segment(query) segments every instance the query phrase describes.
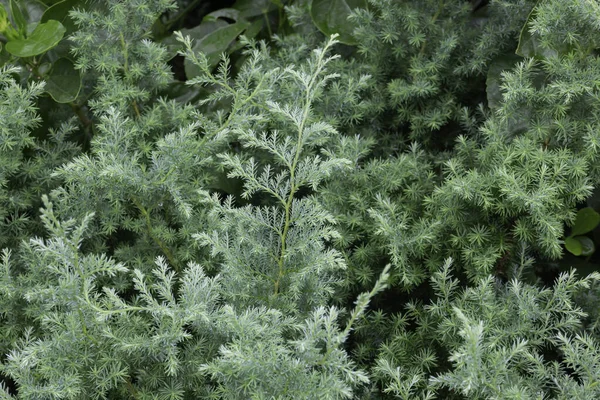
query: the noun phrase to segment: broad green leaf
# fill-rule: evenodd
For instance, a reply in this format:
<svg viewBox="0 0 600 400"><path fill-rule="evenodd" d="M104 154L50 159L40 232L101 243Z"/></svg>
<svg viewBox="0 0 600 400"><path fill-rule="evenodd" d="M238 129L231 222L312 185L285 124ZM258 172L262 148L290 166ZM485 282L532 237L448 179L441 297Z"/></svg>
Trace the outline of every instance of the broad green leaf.
<svg viewBox="0 0 600 400"><path fill-rule="evenodd" d="M60 58L53 64L51 73L46 80L46 90L55 101L59 103L68 103L74 101L78 96L81 86L81 77L79 71L76 70L72 61L66 58Z"/></svg>
<svg viewBox="0 0 600 400"><path fill-rule="evenodd" d="M73 9L77 5L80 9L83 3L79 0L63 0L53 5L46 10L41 18L41 23L47 22L50 20L55 20L61 22L66 29L66 33L69 34L77 29L76 25L72 20L69 15L69 11Z"/></svg>
<svg viewBox="0 0 600 400"><path fill-rule="evenodd" d="M486 82L486 90L489 109L495 110L499 107L503 99L502 93L500 89L501 85L501 73L506 70L510 70L521 58L515 55L505 55L495 59L489 66Z"/></svg>
<svg viewBox="0 0 600 400"><path fill-rule="evenodd" d="M205 22L191 29L185 29L179 30L184 37L188 36L196 42L203 39L205 36L218 29L229 25L226 21L217 19L218 20ZM183 45L177 40L173 34L172 34L160 41L160 43L166 46L170 58L174 57L178 51L183 50Z"/></svg>
<svg viewBox="0 0 600 400"><path fill-rule="evenodd" d="M580 209L577 214L575 223L572 228L571 236L581 235L589 232L595 229L600 223L600 215L593 209L589 207L585 207L587 208Z"/></svg>
<svg viewBox="0 0 600 400"><path fill-rule="evenodd" d="M39 1L49 7L56 3L60 1L60 0L56 1L58 0L41 0Z"/></svg>
<svg viewBox="0 0 600 400"><path fill-rule="evenodd" d="M39 76L41 76L45 77L49 74L52 69L52 64L48 62L44 62L37 68L37 72Z"/></svg>
<svg viewBox="0 0 600 400"><path fill-rule="evenodd" d="M72 59L72 55L70 51L71 49L71 44L64 40L62 40L54 47L44 54L44 58L52 63L56 61L61 58Z"/></svg>
<svg viewBox="0 0 600 400"><path fill-rule="evenodd" d="M530 57L540 59L544 59L556 57L560 54L566 53L570 51L570 47L567 43L560 44L558 49L552 49L541 47L538 35L530 33L530 26L532 22L536 17L538 4L539 5L542 0L538 0L529 14L527 19L521 30L516 54L525 57Z"/></svg>
<svg viewBox="0 0 600 400"><path fill-rule="evenodd" d="M565 240L565 246L568 251L577 256L581 255L582 253L583 248L581 242L574 237L568 236Z"/></svg>
<svg viewBox="0 0 600 400"><path fill-rule="evenodd" d="M518 46L516 50L516 54L525 57L531 57L534 52L531 33L529 31L529 26L530 22L534 19L536 11L537 6L541 0L538 0L530 12L521 30L518 43Z"/></svg>
<svg viewBox="0 0 600 400"><path fill-rule="evenodd" d="M226 52L228 48L235 40L250 24L246 22L237 22L239 23L232 24L219 28L203 37L194 44L193 50L197 52L201 52L205 54L208 60L209 66L215 66L218 62L222 53ZM187 78L190 79L198 75L200 72L197 67L187 60L186 60L184 65Z"/></svg>
<svg viewBox="0 0 600 400"><path fill-rule="evenodd" d="M594 253L595 247L593 240L586 236L570 236L565 239L565 246L569 252L577 256L588 256Z"/></svg>
<svg viewBox="0 0 600 400"><path fill-rule="evenodd" d="M10 0L9 5L11 12L12 17L14 22L21 37L25 37L27 30L27 21L20 7L22 7L14 0Z"/></svg>
<svg viewBox="0 0 600 400"><path fill-rule="evenodd" d="M264 25L264 20L260 19L255 21L243 32L244 36L250 39L253 38L260 33Z"/></svg>
<svg viewBox="0 0 600 400"><path fill-rule="evenodd" d="M203 21L215 21L220 18L224 18L237 22L240 18L240 11L232 8L224 8L215 11L207 15L203 19Z"/></svg>
<svg viewBox="0 0 600 400"><path fill-rule="evenodd" d="M277 5L270 0L237 0L232 7L240 12L240 17L245 18L249 18L259 16L261 15L277 9Z"/></svg>
<svg viewBox="0 0 600 400"><path fill-rule="evenodd" d="M36 0L16 0L21 3L20 7L22 12L25 19L28 23L28 25L37 25L40 21L41 18L47 7L45 4L40 1Z"/></svg>
<svg viewBox="0 0 600 400"><path fill-rule="evenodd" d="M41 54L56 46L64 36L66 29L60 22L53 20L47 21L49 22L39 24L27 39L16 40L8 42L6 46L7 51L12 54L19 57L29 57Z"/></svg>
<svg viewBox="0 0 600 400"><path fill-rule="evenodd" d="M242 33L246 38L251 39L258 35L262 29L264 25L264 21L261 19L257 19L256 21L252 22L248 28ZM242 48L243 44L238 41L230 48L230 52L232 53Z"/></svg>
<svg viewBox="0 0 600 400"><path fill-rule="evenodd" d="M335 33L340 35L338 39L340 42L351 45L356 44L356 41L352 35L354 27L347 19L353 9L366 7L366 0L312 0L311 4L310 13L313 21L319 30L328 36Z"/></svg>
<svg viewBox="0 0 600 400"><path fill-rule="evenodd" d="M593 240L586 236L576 236L575 239L577 239L581 244L582 250L581 255L584 256L588 256L594 253L595 250L595 246Z"/></svg>
<svg viewBox="0 0 600 400"><path fill-rule="evenodd" d="M176 101L183 104L193 104L197 100L203 95L207 95L207 89L201 86L197 85L190 86L185 84L185 82L175 81L171 81L165 89L162 90L160 94L163 96Z"/></svg>

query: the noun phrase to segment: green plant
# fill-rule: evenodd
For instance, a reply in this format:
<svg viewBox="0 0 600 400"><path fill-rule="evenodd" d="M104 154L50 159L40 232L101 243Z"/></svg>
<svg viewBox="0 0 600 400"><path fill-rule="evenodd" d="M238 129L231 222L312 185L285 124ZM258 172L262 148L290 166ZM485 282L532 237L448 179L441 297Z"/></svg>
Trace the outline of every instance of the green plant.
<svg viewBox="0 0 600 400"><path fill-rule="evenodd" d="M60 4L50 7L35 3L34 10L28 10L28 4L10 0L10 18L4 5L0 4L0 32L6 39L2 64L19 62L24 65L33 77L38 80L42 79L46 81L45 91L56 101L60 103L68 103L73 101L77 98L81 85L79 74L75 71L69 58L64 57L59 45L64 38L67 29L59 20L64 20L68 9L60 9ZM34 19L35 13L40 14L39 20Z"/></svg>
<svg viewBox="0 0 600 400"><path fill-rule="evenodd" d="M565 248L573 254L577 256L581 255L588 256L592 254L595 249L594 242L589 238L583 235L595 229L600 223L600 215L591 208L589 206L578 211L577 216L570 235L565 238Z"/></svg>
<svg viewBox="0 0 600 400"><path fill-rule="evenodd" d="M492 0L480 3L438 1L239 1L218 10L209 1L165 0L43 1L25 0L0 6L0 248L0 377L2 398L37 399L346 399L594 399L600 397L599 304L600 276L588 236L600 222L593 203L582 209L600 182L599 157L600 8L589 0Z"/></svg>

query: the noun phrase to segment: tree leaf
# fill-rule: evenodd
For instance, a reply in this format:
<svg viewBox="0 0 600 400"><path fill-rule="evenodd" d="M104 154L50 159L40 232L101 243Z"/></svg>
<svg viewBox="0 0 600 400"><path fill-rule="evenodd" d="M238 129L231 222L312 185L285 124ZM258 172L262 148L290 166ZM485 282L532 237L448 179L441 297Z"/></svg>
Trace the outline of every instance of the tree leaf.
<svg viewBox="0 0 600 400"><path fill-rule="evenodd" d="M210 13L206 15L203 19L203 21L215 21L220 18L228 19L237 22L240 18L240 11L236 9L230 8L223 8Z"/></svg>
<svg viewBox="0 0 600 400"><path fill-rule="evenodd" d="M264 25L264 20L263 22L262 18L251 23L249 27L245 30L243 34L246 38L250 39L253 38L260 33Z"/></svg>
<svg viewBox="0 0 600 400"><path fill-rule="evenodd" d="M69 15L69 11L73 9L76 4L80 8L85 8L85 2L82 3L80 0L63 0L53 5L46 10L41 18L42 23L48 22L50 20L55 20L61 22L66 29L66 33L69 34L75 31L77 27Z"/></svg>
<svg viewBox="0 0 600 400"><path fill-rule="evenodd" d="M173 81L159 93L163 96L176 101L182 104L192 104L196 101L202 96L206 96L208 92L206 88L199 85L195 85L191 86L179 81Z"/></svg>
<svg viewBox="0 0 600 400"><path fill-rule="evenodd" d="M211 32L195 43L193 49L194 51L201 52L205 54L211 67L216 65L218 62L222 53L226 52L228 48L232 43L250 24L247 22L238 22L217 29ZM184 65L187 78L190 79L198 75L200 72L197 67L187 60L186 60Z"/></svg>
<svg viewBox="0 0 600 400"><path fill-rule="evenodd" d="M566 249L574 255L578 256L582 254L583 247L582 246L581 242L574 237L568 236L565 240L565 245Z"/></svg>
<svg viewBox="0 0 600 400"><path fill-rule="evenodd" d="M593 208L587 207L579 210L577 214L575 223L572 228L571 236L581 235L589 232L595 229L600 223L600 215Z"/></svg>
<svg viewBox="0 0 600 400"><path fill-rule="evenodd" d="M184 37L188 36L196 42L202 40L205 36L218 29L229 25L226 21L218 19L214 21L201 22L201 24L193 28L179 30ZM175 35L172 34L160 40L160 43L167 47L167 52L172 59L176 55L178 51L183 50L183 45L176 39Z"/></svg>
<svg viewBox="0 0 600 400"><path fill-rule="evenodd" d="M21 10L19 5L14 0L10 0L9 5L12 17L13 20L21 37L25 37L27 30L27 22Z"/></svg>
<svg viewBox="0 0 600 400"><path fill-rule="evenodd" d="M258 35L262 29L264 25L264 21L261 19L257 19L256 21L252 22L249 26L243 33L246 38L251 39ZM229 49L230 54L240 49L244 46L239 41Z"/></svg>
<svg viewBox="0 0 600 400"><path fill-rule="evenodd" d="M261 15L277 9L277 5L270 0L239 0L231 7L240 11L240 17L245 18L249 18L259 16Z"/></svg>
<svg viewBox="0 0 600 400"><path fill-rule="evenodd" d="M81 77L79 71L75 69L72 61L66 58L59 58L53 65L52 70L46 81L46 90L55 101L59 103L68 103L74 101L78 96L81 86Z"/></svg>
<svg viewBox="0 0 600 400"><path fill-rule="evenodd" d="M556 57L560 54L564 54L570 51L570 46L566 43L559 46L561 48L555 49L545 48L540 45L540 41L537 35L530 32L529 28L532 21L536 18L537 8L541 1L542 0L538 0L529 14L527 19L521 30L516 54L525 57L530 57L540 59L544 59Z"/></svg>
<svg viewBox="0 0 600 400"><path fill-rule="evenodd" d="M6 48L8 52L18 57L29 57L41 54L56 46L64 36L66 29L60 22L53 20L38 25L27 39L23 39L11 41L6 44Z"/></svg>
<svg viewBox="0 0 600 400"><path fill-rule="evenodd" d="M16 2L20 2L20 8L26 21L28 22L28 27L33 24L35 29L35 25L40 22L40 20L47 7L45 4L37 0L19 0Z"/></svg>
<svg viewBox="0 0 600 400"><path fill-rule="evenodd" d="M582 250L581 255L584 256L588 256L594 253L595 250L595 246L593 240L586 236L576 236L575 239L577 239L581 244Z"/></svg>
<svg viewBox="0 0 600 400"><path fill-rule="evenodd" d="M356 40L352 36L354 26L347 19L353 9L358 8L366 8L366 0L312 0L310 11L311 17L314 23L321 32L328 36L335 33L340 35L338 39L340 42L351 45L356 44Z"/></svg>
<svg viewBox="0 0 600 400"><path fill-rule="evenodd" d="M510 70L521 58L515 55L510 54L508 55L504 55L495 59L489 66L486 82L486 90L489 109L495 110L499 107L503 99L502 93L500 89L501 85L501 73L506 70Z"/></svg>

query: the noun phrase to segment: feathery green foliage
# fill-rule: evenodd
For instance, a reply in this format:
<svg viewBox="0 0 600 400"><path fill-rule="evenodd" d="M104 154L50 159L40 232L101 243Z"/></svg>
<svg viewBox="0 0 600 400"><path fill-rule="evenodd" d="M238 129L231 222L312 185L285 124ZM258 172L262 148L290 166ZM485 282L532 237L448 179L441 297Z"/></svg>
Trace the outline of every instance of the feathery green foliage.
<svg viewBox="0 0 600 400"><path fill-rule="evenodd" d="M600 272L593 242L598 242L596 189L600 181L600 52L600 7L591 0L390 1L330 2L332 15L323 15L324 1L236 1L231 8L215 10L211 1L133 0L73 1L3 2L0 8L0 288L0 398L23 399L600 399Z"/></svg>

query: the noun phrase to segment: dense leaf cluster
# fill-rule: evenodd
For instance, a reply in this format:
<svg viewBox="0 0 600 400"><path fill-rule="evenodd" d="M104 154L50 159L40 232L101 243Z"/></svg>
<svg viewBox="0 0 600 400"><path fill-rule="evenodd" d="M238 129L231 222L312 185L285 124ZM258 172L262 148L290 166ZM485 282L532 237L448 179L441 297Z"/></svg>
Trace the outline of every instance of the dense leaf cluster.
<svg viewBox="0 0 600 400"><path fill-rule="evenodd" d="M600 399L600 278L595 252L599 207L594 189L600 184L600 6L589 0L494 0L480 2L432 0L358 0L238 1L220 10L209 2L184 0L0 1L0 280L0 397L30 399Z"/></svg>

